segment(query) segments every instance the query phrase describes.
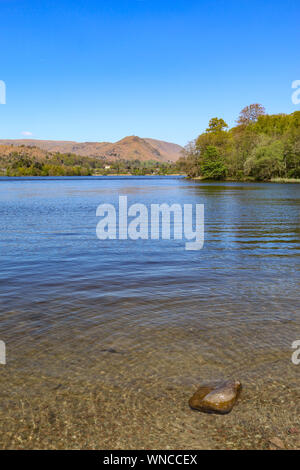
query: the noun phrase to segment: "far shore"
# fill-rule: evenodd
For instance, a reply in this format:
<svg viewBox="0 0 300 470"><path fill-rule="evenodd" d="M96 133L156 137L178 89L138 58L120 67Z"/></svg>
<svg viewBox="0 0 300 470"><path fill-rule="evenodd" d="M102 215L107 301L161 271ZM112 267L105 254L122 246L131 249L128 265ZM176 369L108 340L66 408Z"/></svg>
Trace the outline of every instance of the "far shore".
<svg viewBox="0 0 300 470"><path fill-rule="evenodd" d="M137 175L130 173L119 173L101 174L95 174L97 173L90 175L91 176L142 176L140 177L148 176L152 177L159 176L181 176L186 177L186 174L179 174L181 173L173 174L151 174Z"/></svg>

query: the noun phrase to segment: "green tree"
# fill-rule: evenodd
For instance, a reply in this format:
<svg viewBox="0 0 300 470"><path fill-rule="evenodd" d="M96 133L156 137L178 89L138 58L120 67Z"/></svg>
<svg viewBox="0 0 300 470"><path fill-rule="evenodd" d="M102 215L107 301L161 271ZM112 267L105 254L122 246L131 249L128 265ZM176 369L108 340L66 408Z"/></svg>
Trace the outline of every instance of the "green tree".
<svg viewBox="0 0 300 470"><path fill-rule="evenodd" d="M201 161L200 166L201 176L206 179L211 179L218 180L226 178L227 169L224 163L221 155L217 148L213 146L208 146L205 151L201 157Z"/></svg>
<svg viewBox="0 0 300 470"><path fill-rule="evenodd" d="M222 118L218 118L216 117L211 119L210 119L208 128L206 130L207 133L214 132L219 132L224 131L227 127L228 129L228 125Z"/></svg>
<svg viewBox="0 0 300 470"><path fill-rule="evenodd" d="M260 146L255 149L252 156L245 162L245 174L254 178L261 181L265 180L269 180L274 177L281 176L285 176L285 167L283 155L284 153L284 146L283 142L279 141L275 141L268 144Z"/></svg>

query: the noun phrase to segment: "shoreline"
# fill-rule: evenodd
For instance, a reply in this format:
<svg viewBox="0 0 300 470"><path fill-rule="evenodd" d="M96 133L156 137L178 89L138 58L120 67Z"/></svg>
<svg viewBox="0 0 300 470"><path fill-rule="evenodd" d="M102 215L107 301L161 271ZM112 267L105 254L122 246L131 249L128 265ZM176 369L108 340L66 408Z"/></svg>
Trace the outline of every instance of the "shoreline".
<svg viewBox="0 0 300 470"><path fill-rule="evenodd" d="M229 178L225 179L215 180L204 178L200 176L194 177L190 177L185 174L178 173L174 174L168 174L164 175L154 174L136 175L129 173L114 173L112 174L102 174L80 175L49 175L45 176L37 175L28 175L16 176L0 175L0 178L61 178L73 178L102 177L113 177L124 176L141 177L139 178L148 177L182 177L188 180L199 181L207 183L227 183L231 182L238 183L266 183L289 184L300 184L300 179L292 178L273 178L269 180L258 180L250 178L238 179Z"/></svg>
<svg viewBox="0 0 300 470"><path fill-rule="evenodd" d="M238 179L233 179L229 178L227 179L213 180L204 178L200 176L194 177L190 177L186 176L187 179L189 179L197 181L201 181L210 183L221 182L226 183L226 182L247 183L278 183L285 184L292 183L296 184L300 183L300 179L292 178L273 178L269 180L265 180L263 181L250 178Z"/></svg>
<svg viewBox="0 0 300 470"><path fill-rule="evenodd" d="M142 177L140 178L147 177L176 177L181 176L185 178L187 177L186 174L179 174L181 173L173 174L152 174L138 175L127 173L115 173L111 174L101 174L79 175L46 175L48 176L42 175L21 175L17 176L13 175L0 175L0 178L56 178L76 178L99 177L108 177L125 176Z"/></svg>

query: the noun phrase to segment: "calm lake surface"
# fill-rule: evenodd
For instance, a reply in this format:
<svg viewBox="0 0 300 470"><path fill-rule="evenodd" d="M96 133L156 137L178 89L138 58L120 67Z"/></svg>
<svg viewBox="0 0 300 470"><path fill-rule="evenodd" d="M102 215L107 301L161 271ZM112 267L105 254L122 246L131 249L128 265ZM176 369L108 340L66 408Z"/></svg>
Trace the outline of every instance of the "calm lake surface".
<svg viewBox="0 0 300 470"><path fill-rule="evenodd" d="M294 390L299 386L300 367L291 363L292 342L300 339L300 219L300 185L241 183L203 183L176 177L82 177L75 178L0 178L0 242L1 246L0 339L5 341L7 349L7 365L1 367L3 381L2 392L8 387L11 399L43 400L46 394L63 387L90 391L94 386L102 387L108 398L114 386L126 391L124 420L131 419L133 410L146 406L138 394L145 389L150 408L157 399L157 390L163 390L170 386L191 392L200 381L234 376L250 383L287 381ZM98 240L96 236L96 207L102 203L118 204L119 195L128 195L128 203L197 203L205 205L205 245L201 251L185 251L184 241L164 240ZM12 436L18 432L14 426Z"/></svg>

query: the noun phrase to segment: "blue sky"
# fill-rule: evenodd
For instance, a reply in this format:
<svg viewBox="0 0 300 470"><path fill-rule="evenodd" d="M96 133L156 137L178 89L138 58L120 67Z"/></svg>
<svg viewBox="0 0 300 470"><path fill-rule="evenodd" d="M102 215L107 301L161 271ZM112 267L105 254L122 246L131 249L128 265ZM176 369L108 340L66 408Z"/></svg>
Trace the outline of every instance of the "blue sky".
<svg viewBox="0 0 300 470"><path fill-rule="evenodd" d="M1 47L0 80L5 81L7 88L7 104L0 106L0 138L22 138L22 133L32 133L33 138L44 139L90 141L115 141L127 135L137 135L175 142L183 145L203 131L212 116L223 117L231 127L243 106L255 102L263 103L269 113L292 112L300 108L291 102L292 81L300 78L300 0L270 1L222 0L146 0L50 1L0 0L0 43Z"/></svg>

